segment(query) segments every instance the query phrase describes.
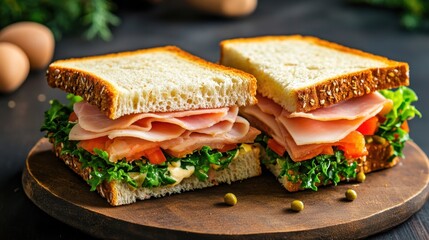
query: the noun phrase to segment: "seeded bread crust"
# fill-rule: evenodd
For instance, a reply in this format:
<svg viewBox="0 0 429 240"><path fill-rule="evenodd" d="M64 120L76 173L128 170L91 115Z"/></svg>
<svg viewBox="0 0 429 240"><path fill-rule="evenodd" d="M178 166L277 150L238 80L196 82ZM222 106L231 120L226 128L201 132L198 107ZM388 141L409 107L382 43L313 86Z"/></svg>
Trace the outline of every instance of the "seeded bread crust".
<svg viewBox="0 0 429 240"><path fill-rule="evenodd" d="M334 43L309 36L291 35L293 36L268 36L249 38L244 38L225 40L220 43L221 52L220 63L227 66L234 67L248 72L254 75L258 79L258 91L264 96L271 98L280 105L290 112L306 112L335 104L341 101L371 93L378 90L394 88L409 85L409 67L407 63L390 60L384 57L378 56L355 49L350 48ZM238 44L262 44L277 41L287 41L290 40L297 40L304 41L338 51L352 54L385 63L388 66L379 68L368 68L363 70L337 76L307 87L299 89L292 89L291 97L293 104L288 104L285 100L273 98L275 94L271 93L269 88L263 90L259 83L259 80L263 78L270 78L270 76L264 74L264 69L257 65L251 63L252 59L244 58L243 62L236 62L230 54L234 54L228 49L233 49ZM274 81L284 82L284 79L274 79Z"/></svg>
<svg viewBox="0 0 429 240"><path fill-rule="evenodd" d="M59 88L67 92L81 96L88 102L96 106L111 119L115 119L123 115L134 113L149 112L165 112L189 110L203 108L213 108L237 105L242 106L256 103L255 92L256 94L256 79L251 75L242 71L206 61L174 46L167 46L127 52L116 53L104 55L55 61L49 67L46 74L48 83L52 88ZM172 103L177 102L177 96L170 96L171 93L156 94L149 92L145 89L138 89L140 96L143 92L148 95L148 99L141 100L131 99L137 97L123 97L123 90L118 89L115 85L102 77L92 72L66 66L70 63L103 60L112 60L111 65L114 66L118 63L114 62L119 59L137 55L151 54L153 53L168 53L194 65L195 69L199 68L212 70L213 72L231 78L225 81L217 79L217 74L213 74L213 79L210 79L213 83L208 90L213 92L214 98L225 97L224 103L216 102L216 99L212 100L201 100L195 101L193 108L189 108L189 99L182 99L179 97L183 104L179 106L172 106ZM182 74L188 76L188 85L193 85L192 78L199 77L192 72L184 70ZM120 102L119 98L125 98L131 102L129 109L126 110L120 109L124 104ZM235 91L239 93L231 97L228 91ZM154 105L158 106L158 109L150 107ZM169 69L162 69L167 72ZM217 84L217 88L212 86ZM160 83L160 85L165 84L169 83Z"/></svg>
<svg viewBox="0 0 429 240"><path fill-rule="evenodd" d="M167 186L152 188L134 188L123 182L115 181L109 182L105 181L97 187L97 191L101 196L107 200L110 205L115 206L134 203L138 200L143 200L151 198L156 198L178 193L214 186L223 183L231 184L233 182L242 180L260 175L262 172L259 159L260 149L256 146L252 146L252 151L241 152L230 164L228 169L209 172L209 180L205 181L201 181L194 176L184 179L179 184L172 186ZM57 157L63 161L67 166L86 181L89 179L91 170L88 167L82 170L82 164L78 159L67 154L61 154L61 147L59 143L54 150Z"/></svg>

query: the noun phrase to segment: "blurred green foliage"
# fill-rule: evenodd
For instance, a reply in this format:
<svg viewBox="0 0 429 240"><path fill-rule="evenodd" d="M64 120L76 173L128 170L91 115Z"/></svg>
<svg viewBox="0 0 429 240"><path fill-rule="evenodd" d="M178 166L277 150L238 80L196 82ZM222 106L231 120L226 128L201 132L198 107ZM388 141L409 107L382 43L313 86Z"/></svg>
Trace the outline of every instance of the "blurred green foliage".
<svg viewBox="0 0 429 240"><path fill-rule="evenodd" d="M109 40L112 35L110 27L120 24L120 20L112 11L114 6L110 0L0 0L0 29L15 22L24 21L31 21L43 24L50 28L53 32L56 39L60 39L64 34L73 33L82 33L88 39L92 39L99 37L105 40Z"/></svg>
<svg viewBox="0 0 429 240"><path fill-rule="evenodd" d="M354 0L351 2L362 3L386 8L395 9L401 12L401 24L406 28L411 30L422 29L429 29L429 0Z"/></svg>

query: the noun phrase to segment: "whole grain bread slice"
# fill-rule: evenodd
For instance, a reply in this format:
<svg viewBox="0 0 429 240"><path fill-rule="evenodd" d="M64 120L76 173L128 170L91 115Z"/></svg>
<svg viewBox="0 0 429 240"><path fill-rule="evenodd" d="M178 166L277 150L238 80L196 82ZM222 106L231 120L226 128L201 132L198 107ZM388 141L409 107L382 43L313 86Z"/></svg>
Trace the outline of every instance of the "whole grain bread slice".
<svg viewBox="0 0 429 240"><path fill-rule="evenodd" d="M341 101L373 92L382 89L393 88L409 84L409 67L407 63L390 60L386 58L343 46L313 37L309 36L291 35L293 36L268 36L225 40L220 43L221 50L220 63L224 65L243 70L254 75L258 82L258 92L265 96L270 98L290 112L305 112L335 104Z"/></svg>
<svg viewBox="0 0 429 240"><path fill-rule="evenodd" d="M48 84L52 87L61 89L67 92L81 96L88 102L96 106L110 118L115 119L127 114L147 112L163 112L180 111L205 108L214 108L237 105L241 106L256 103L255 95L256 89L256 79L251 75L242 71L211 63L173 46L155 48L97 56L55 61L49 67L47 73Z"/></svg>

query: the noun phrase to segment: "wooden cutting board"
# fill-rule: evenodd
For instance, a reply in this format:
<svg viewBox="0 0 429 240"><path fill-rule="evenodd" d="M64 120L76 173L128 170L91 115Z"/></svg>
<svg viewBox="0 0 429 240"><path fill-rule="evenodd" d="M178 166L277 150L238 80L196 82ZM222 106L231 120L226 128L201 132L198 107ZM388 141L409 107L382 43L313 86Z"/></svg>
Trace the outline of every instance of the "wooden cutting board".
<svg viewBox="0 0 429 240"><path fill-rule="evenodd" d="M271 174L264 172L262 176L229 185L225 185L169 196L164 198L141 201L134 204L116 207L112 207L95 192L90 192L88 185L64 165L51 151L51 144L42 138L29 153L22 178L23 186L28 197L39 207L50 215L68 224L99 238L130 239L134 237L141 239L290 239L330 238L335 239L350 239L361 238L393 227L404 221L420 209L429 197L429 168L427 155L414 143L410 142L405 146L405 158L394 168L369 174L366 181L360 184L351 183L321 188L318 192L308 191L289 193L284 190ZM223 195L228 192L232 192L238 197L238 204L232 207L223 204ZM295 199L301 199L305 204L305 209L298 213L290 211L290 202ZM355 201L349 202L344 199L344 193L349 188L356 190L358 197Z"/></svg>

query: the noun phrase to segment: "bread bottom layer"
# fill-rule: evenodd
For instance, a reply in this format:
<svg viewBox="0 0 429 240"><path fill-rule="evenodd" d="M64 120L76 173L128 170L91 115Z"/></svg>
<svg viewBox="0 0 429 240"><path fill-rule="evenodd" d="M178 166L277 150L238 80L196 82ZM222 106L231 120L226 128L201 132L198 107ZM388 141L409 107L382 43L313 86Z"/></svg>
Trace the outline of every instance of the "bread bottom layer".
<svg viewBox="0 0 429 240"><path fill-rule="evenodd" d="M365 144L368 151L368 156L356 159L357 165L356 172L362 171L365 173L373 172L375 171L393 167L399 162L399 158L396 158L389 160L392 150L390 145L387 141L383 143L378 143L374 142ZM301 182L294 183L288 180L286 176L282 176L284 177L278 178L279 181L288 191L293 192L303 190L300 186ZM276 176L279 176L282 167L277 164L265 164L268 169ZM263 159L267 157L263 151L261 158ZM346 179L342 178L341 181L346 181ZM348 179L349 181L355 179ZM315 184L320 187L320 185Z"/></svg>
<svg viewBox="0 0 429 240"><path fill-rule="evenodd" d="M232 182L241 180L260 175L261 173L261 168L259 158L259 153L260 151L258 147L252 147L252 149L247 151L239 151L239 155L233 159L228 168L218 171L211 169L209 173L209 179L205 181L200 181L197 177L193 176L183 179L179 184L150 188L143 188L145 187L134 188L126 183L119 181L105 181L97 187L98 193L108 201L112 206L116 206L133 203L139 200L148 199L154 197L161 197L177 193L214 186L223 183L231 184ZM89 178L90 174L90 168L81 169L82 164L78 159L69 155L60 155L61 149L59 145L55 150L57 156L76 173L82 177L86 182Z"/></svg>

